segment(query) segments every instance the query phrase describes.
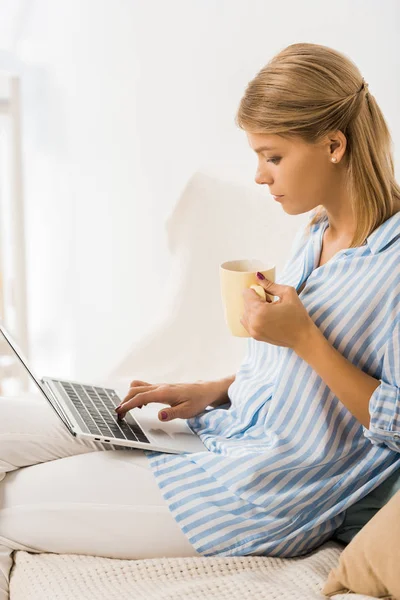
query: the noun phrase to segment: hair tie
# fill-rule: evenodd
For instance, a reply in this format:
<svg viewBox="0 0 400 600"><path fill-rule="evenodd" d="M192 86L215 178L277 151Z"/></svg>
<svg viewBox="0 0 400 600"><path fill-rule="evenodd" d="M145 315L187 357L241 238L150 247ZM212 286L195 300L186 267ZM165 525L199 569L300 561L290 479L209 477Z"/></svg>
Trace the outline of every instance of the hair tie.
<svg viewBox="0 0 400 600"><path fill-rule="evenodd" d="M368 95L369 87L367 82L363 78L361 87L359 91L360 93L363 89L365 90L365 94Z"/></svg>

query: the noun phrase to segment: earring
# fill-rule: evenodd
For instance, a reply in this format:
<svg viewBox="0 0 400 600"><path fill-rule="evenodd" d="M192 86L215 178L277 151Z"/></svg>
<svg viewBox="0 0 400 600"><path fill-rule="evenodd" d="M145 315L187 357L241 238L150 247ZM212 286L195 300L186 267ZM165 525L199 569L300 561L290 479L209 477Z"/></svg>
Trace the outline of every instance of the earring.
<svg viewBox="0 0 400 600"><path fill-rule="evenodd" d="M336 157L332 157L331 161L334 162L338 161L337 160L337 158Z"/></svg>

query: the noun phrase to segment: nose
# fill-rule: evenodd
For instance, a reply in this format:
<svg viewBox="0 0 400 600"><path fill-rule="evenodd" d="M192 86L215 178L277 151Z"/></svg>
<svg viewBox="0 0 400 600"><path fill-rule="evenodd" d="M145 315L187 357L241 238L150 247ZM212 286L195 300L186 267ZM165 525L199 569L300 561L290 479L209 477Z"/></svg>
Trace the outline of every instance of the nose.
<svg viewBox="0 0 400 600"><path fill-rule="evenodd" d="M259 167L256 172L255 178L255 182L258 184L266 184L270 186L272 186L273 180L266 170L262 171Z"/></svg>

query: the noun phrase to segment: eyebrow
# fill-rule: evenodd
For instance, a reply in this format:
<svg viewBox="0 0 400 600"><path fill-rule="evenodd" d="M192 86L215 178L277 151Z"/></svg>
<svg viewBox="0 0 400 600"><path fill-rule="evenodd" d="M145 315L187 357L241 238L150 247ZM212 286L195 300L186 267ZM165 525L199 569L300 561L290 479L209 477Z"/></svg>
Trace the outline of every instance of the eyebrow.
<svg viewBox="0 0 400 600"><path fill-rule="evenodd" d="M270 146L263 146L257 149L254 149L254 152L258 153L265 150L272 150L276 149L276 147Z"/></svg>

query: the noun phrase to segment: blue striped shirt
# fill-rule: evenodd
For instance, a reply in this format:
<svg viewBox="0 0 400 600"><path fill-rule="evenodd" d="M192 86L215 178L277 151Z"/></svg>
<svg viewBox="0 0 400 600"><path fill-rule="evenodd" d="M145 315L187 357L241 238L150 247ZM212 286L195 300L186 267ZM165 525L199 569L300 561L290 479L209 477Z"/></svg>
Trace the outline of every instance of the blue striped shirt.
<svg viewBox="0 0 400 600"><path fill-rule="evenodd" d="M235 379L228 389L229 404L205 411L187 422L208 448L203 452L175 455L157 452L146 452L158 485L175 519L197 552L205 556L263 555L284 557L299 556L310 551L330 538L344 520L344 511L388 478L400 465L400 211L373 231L362 246L338 251L327 263L318 267L323 234L329 222L326 216L312 226L309 236L303 226L296 235L289 258L277 282L299 289L305 280L306 284L299 296L310 316L332 345L354 365L381 382L369 400L370 425L367 430L331 391L318 374L291 349L247 338L247 349Z"/></svg>

